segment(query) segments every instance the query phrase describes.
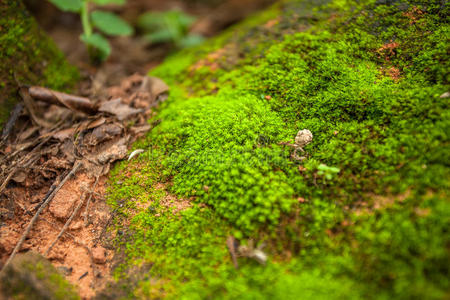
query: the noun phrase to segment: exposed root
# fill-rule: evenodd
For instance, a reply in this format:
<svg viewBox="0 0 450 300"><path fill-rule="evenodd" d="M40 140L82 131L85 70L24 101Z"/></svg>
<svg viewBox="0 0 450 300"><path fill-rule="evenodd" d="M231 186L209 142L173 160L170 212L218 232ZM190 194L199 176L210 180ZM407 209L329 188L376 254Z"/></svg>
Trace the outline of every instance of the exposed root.
<svg viewBox="0 0 450 300"><path fill-rule="evenodd" d="M100 174L97 174L95 182L92 188L89 192L89 196L87 200L86 208L85 209L84 220L85 226L87 226L89 222L89 217L88 217L90 202L94 193L95 189L97 186L100 176ZM102 172L100 173L103 173L103 169Z"/></svg>

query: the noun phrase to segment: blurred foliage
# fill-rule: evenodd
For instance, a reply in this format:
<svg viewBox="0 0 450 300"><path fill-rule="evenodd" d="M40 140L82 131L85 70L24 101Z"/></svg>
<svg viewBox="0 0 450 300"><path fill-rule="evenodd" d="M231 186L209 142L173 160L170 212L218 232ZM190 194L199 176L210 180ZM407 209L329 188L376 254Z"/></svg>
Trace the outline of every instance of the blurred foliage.
<svg viewBox="0 0 450 300"><path fill-rule="evenodd" d="M147 12L140 16L138 20L138 26L144 33L144 39L152 43L172 43L179 48L185 48L197 45L204 41L204 38L200 35L189 33L189 27L197 20L193 17L180 10L171 10L173 11L157 12Z"/></svg>
<svg viewBox="0 0 450 300"><path fill-rule="evenodd" d="M8 118L10 111L18 101L17 89L19 84L42 85L55 89L66 91L70 90L78 79L79 75L78 70L69 64L62 53L55 44L39 27L33 18L26 10L21 1L10 0L0 2L0 89L1 93L0 128Z"/></svg>
<svg viewBox="0 0 450 300"><path fill-rule="evenodd" d="M126 0L48 0L63 11L66 11L80 14L81 21L83 26L83 33L80 38L87 46L92 59L94 62L98 60L103 61L111 54L111 48L109 42L102 34L93 32L94 27L95 28L107 35L114 36L125 36L133 34L133 28L121 18L110 12L98 10L90 12L89 8L89 4L92 3L99 5L105 5L112 4L121 5L125 4Z"/></svg>

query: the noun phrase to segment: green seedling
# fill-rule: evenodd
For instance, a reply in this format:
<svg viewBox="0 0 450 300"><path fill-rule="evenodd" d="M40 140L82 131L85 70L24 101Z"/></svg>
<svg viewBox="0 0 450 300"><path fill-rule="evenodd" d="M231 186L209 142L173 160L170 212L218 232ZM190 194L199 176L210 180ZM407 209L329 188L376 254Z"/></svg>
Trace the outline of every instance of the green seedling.
<svg viewBox="0 0 450 300"><path fill-rule="evenodd" d="M127 0L48 0L63 11L77 13L80 15L83 29L83 34L79 37L86 45L92 60L94 61L98 60L103 61L111 54L111 46L107 39L100 33L93 31L95 29L109 36L125 36L133 34L133 28L125 21L116 15L112 13L100 10L90 11L89 7L91 3L98 6L110 4L123 5Z"/></svg>
<svg viewBox="0 0 450 300"><path fill-rule="evenodd" d="M138 20L138 26L144 33L144 39L154 44L161 43L173 43L178 48L186 48L200 44L205 39L200 35L189 33L189 27L195 22L195 18L179 10L171 10L173 11L159 12L147 12L140 16Z"/></svg>
<svg viewBox="0 0 450 300"><path fill-rule="evenodd" d="M340 169L336 167L331 167L324 164L320 164L317 168L318 171L317 174L318 175L322 177L326 180L332 180L336 174L337 175L340 171Z"/></svg>

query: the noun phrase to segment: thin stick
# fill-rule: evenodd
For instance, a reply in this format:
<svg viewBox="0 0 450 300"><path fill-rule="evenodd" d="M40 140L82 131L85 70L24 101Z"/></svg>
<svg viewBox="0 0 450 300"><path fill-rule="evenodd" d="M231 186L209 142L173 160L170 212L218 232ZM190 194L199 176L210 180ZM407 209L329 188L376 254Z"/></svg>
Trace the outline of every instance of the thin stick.
<svg viewBox="0 0 450 300"><path fill-rule="evenodd" d="M14 175L17 170L17 168L16 168L10 172L0 187L0 194L1 194L6 186Z"/></svg>
<svg viewBox="0 0 450 300"><path fill-rule="evenodd" d="M1 273L8 267L12 260L20 249L31 230L34 224L37 220L40 214L66 182L72 175L74 175L81 165L81 162L77 161L69 173L60 183L54 190L45 200L45 197L42 204L31 220L25 231L16 245L13 251L6 262L4 266L0 272Z"/></svg>
<svg viewBox="0 0 450 300"><path fill-rule="evenodd" d="M52 249L59 239L64 233L67 229L76 215L84 203L85 198L85 194L83 193L80 198L79 204L77 206L57 236L49 247L44 254L44 256L48 256L49 253Z"/></svg>
<svg viewBox="0 0 450 300"><path fill-rule="evenodd" d="M87 226L89 220L88 219L88 215L90 203L92 197L94 193L96 187L98 183L100 175L97 175L96 178L95 182L90 192L87 202L85 211L84 220L85 226Z"/></svg>
<svg viewBox="0 0 450 300"><path fill-rule="evenodd" d="M32 141L34 142L27 143L20 148L18 149L13 153L9 154L2 158L1 157L0 163L1 165L5 165L4 161L8 160L13 158L22 151L27 149L27 148L35 145L39 140L39 138ZM32 154L38 150L49 140L50 140L51 136L45 138L37 145L31 150L29 152L27 155L31 155ZM23 156L21 161L28 160L30 159L24 159L28 157L26 155L25 158ZM16 167L19 163L15 162L17 163L13 163L12 167Z"/></svg>
<svg viewBox="0 0 450 300"><path fill-rule="evenodd" d="M102 239L108 228L108 227L113 219L115 218L117 214L117 210L115 208L110 214L109 218L108 219L102 229L102 230L99 235L94 241L94 242L93 246L96 247L96 246L101 239Z"/></svg>
<svg viewBox="0 0 450 300"><path fill-rule="evenodd" d="M12 153L8 154L0 159L0 164L4 164L4 161L12 158L21 152L25 150L30 147L35 146L32 150L29 151L29 154L34 152L40 148L47 142L51 139L53 135L58 129L63 122L64 121L59 121L53 128L49 129L52 130L46 134L39 137L35 139L31 142L23 143L19 149L17 149ZM36 144L39 142L38 146Z"/></svg>

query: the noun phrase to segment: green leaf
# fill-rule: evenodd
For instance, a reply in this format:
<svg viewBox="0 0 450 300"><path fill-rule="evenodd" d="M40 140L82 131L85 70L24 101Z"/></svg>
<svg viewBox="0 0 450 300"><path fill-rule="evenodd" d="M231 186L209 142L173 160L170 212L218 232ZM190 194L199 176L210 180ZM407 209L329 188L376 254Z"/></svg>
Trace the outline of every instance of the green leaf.
<svg viewBox="0 0 450 300"><path fill-rule="evenodd" d="M181 11L174 11L174 15L173 17L177 19L178 23L185 28L187 28L191 26L196 20L196 18Z"/></svg>
<svg viewBox="0 0 450 300"><path fill-rule="evenodd" d="M90 1L96 4L101 5L114 4L121 5L125 4L126 0L92 0Z"/></svg>
<svg viewBox="0 0 450 300"><path fill-rule="evenodd" d="M167 27L176 27L176 30L187 31L189 27L195 22L195 18L181 11L177 10L161 12L148 12L143 14L139 17L137 22L139 27L146 31L155 31Z"/></svg>
<svg viewBox="0 0 450 300"><path fill-rule="evenodd" d="M175 37L172 31L163 29L164 30L160 30L153 33L147 34L143 38L155 44L159 43L163 43L174 42L172 41L176 38Z"/></svg>
<svg viewBox="0 0 450 300"><path fill-rule="evenodd" d="M81 10L82 4L82 0L49 0L49 1L61 10L64 11L74 12L78 12Z"/></svg>
<svg viewBox="0 0 450 300"><path fill-rule="evenodd" d="M99 11L94 11L91 15L92 22L94 26L103 32L110 35L131 35L133 32L133 28L129 24L119 17L114 14L109 12Z"/></svg>
<svg viewBox="0 0 450 300"><path fill-rule="evenodd" d="M205 39L203 36L195 34L190 34L178 41L177 46L180 48L186 48L195 46L201 44Z"/></svg>
<svg viewBox="0 0 450 300"><path fill-rule="evenodd" d="M102 35L95 33L87 37L85 34L84 34L80 36L81 40L89 46L91 46L98 50L100 53L100 57L103 61L104 60L110 55L111 51L110 45L107 39L102 36Z"/></svg>

